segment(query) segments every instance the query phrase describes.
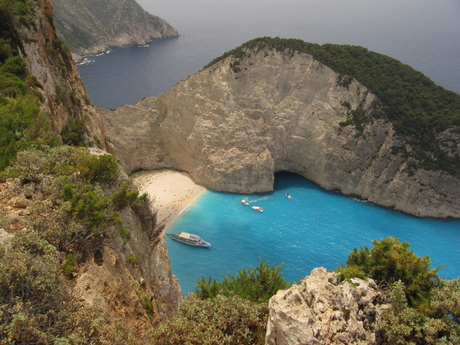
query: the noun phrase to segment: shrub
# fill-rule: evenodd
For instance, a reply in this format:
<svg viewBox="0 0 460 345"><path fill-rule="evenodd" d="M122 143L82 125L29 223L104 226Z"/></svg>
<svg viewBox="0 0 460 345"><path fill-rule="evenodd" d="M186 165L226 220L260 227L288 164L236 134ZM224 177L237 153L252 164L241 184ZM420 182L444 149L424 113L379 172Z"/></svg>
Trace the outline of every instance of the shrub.
<svg viewBox="0 0 460 345"><path fill-rule="evenodd" d="M85 146L84 136L85 132L85 125L83 119L79 119L69 123L66 127L61 133L61 136L64 144L68 145L79 146Z"/></svg>
<svg viewBox="0 0 460 345"><path fill-rule="evenodd" d="M83 155L79 158L79 162L77 166L78 169L82 175L82 176L87 182L92 184L99 183L104 186L109 185L115 182L119 175L119 170L118 165L114 158L111 155L105 154L100 156L88 155Z"/></svg>
<svg viewBox="0 0 460 345"><path fill-rule="evenodd" d="M73 253L69 253L71 254L67 254L66 258L61 268L62 268L63 271L65 275L68 275L75 271L78 266L78 263Z"/></svg>
<svg viewBox="0 0 460 345"><path fill-rule="evenodd" d="M356 249L348 255L346 267L338 266L337 270L341 275L342 279L349 279L355 277L369 277L375 280L380 284L390 286L400 280L405 286L404 290L411 305L416 305L425 302L429 297L431 290L439 281L439 277L436 272L442 267L435 269L430 269L430 259L428 256L422 257L417 256L413 251L409 249L410 244L406 242L400 243L398 239L392 237L388 237L378 241L371 241L374 245L372 250L367 247Z"/></svg>
<svg viewBox="0 0 460 345"><path fill-rule="evenodd" d="M130 239L130 231L126 229L121 225L120 228L120 235L123 240L123 243L126 244Z"/></svg>
<svg viewBox="0 0 460 345"><path fill-rule="evenodd" d="M259 266L248 269L244 268L238 271L235 277L229 273L223 277L223 282L218 282L210 277L207 281L202 275L199 281L196 280L197 283L195 293L198 298L214 298L218 295L232 296L236 295L254 302L267 301L279 290L288 288L291 284L285 281L283 276L280 272L282 265L275 267L274 263L269 267L269 260L265 263L259 257Z"/></svg>
<svg viewBox="0 0 460 345"><path fill-rule="evenodd" d="M118 211L124 208L129 205L131 206L135 202L139 195L139 191L132 188L132 184L128 183L129 182L123 181L117 191L112 195L112 202L114 206Z"/></svg>
<svg viewBox="0 0 460 345"><path fill-rule="evenodd" d="M139 263L139 257L136 256L132 254L129 254L126 259L127 262L133 265L138 265Z"/></svg>
<svg viewBox="0 0 460 345"><path fill-rule="evenodd" d="M146 334L147 344L160 345L177 345L181 344L198 345L225 344L257 345L265 343L266 326L268 317L268 309L266 303L255 304L237 296L226 297L221 295L216 296L216 298L203 300L191 294L180 304L180 318L163 323Z"/></svg>
<svg viewBox="0 0 460 345"><path fill-rule="evenodd" d="M432 303L436 310L438 311L431 316L409 306L405 296L405 289L404 284L400 281L395 282L392 287L391 294L392 305L390 309L384 313L380 326L384 331L389 343L405 345L406 344L458 344L460 341L460 325L457 318L450 313L457 313L460 306L458 297L460 292L458 284L459 280L454 283L444 281L439 288L435 289L434 296ZM448 310L443 309L441 305L453 298L454 303L450 303ZM455 289L450 288L456 285ZM439 297L444 294L443 298Z"/></svg>

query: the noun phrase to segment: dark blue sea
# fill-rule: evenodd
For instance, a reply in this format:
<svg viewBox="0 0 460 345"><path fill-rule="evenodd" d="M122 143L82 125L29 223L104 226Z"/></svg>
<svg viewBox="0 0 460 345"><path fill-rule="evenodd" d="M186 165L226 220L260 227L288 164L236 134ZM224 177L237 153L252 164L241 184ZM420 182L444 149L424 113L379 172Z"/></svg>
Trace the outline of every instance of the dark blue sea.
<svg viewBox="0 0 460 345"><path fill-rule="evenodd" d="M237 0L224 2L209 0L137 0L147 11L161 17L177 28L182 36L152 41L148 47L132 47L112 50L106 54L88 57L89 63L78 67L94 104L108 109L134 103L145 97L155 96L167 91L175 84L200 70L213 59L251 39L263 36L295 38L319 44L328 43L359 45L397 59L420 71L444 88L460 93L460 2L456 0ZM178 277L184 293L194 290L194 279L210 275L218 279L228 271L235 273L238 268L258 265L258 256L277 264L284 263L283 270L286 279L296 281L308 274L313 267L323 266L329 269L345 263L347 255L354 247L372 246L370 241L392 236L412 244L412 248L419 256L430 255L433 267L447 264L439 273L446 278L460 277L460 222L419 219L360 202L337 194L326 192L296 175L284 174L277 176L275 193L249 196L251 204L263 207L265 211L261 214L240 203L242 196L206 191L196 204L185 211L167 231L186 231L198 234L213 244L213 248L201 250L168 240L168 246L174 273ZM294 197L290 200L285 197L286 191Z"/></svg>

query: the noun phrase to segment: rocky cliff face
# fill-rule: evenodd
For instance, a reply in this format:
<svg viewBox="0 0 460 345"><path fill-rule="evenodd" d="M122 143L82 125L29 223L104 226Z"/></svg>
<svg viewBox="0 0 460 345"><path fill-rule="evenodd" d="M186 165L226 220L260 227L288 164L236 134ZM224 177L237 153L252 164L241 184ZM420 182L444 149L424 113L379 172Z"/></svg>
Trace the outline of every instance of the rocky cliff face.
<svg viewBox="0 0 460 345"><path fill-rule="evenodd" d="M77 69L72 61L69 51L63 46L62 41L58 38L54 25L54 10L50 0L38 0L31 3L35 10L35 26L22 26L18 28L21 38L23 49L23 54L30 74L34 75L41 85L41 108L48 116L55 131L59 133L70 123L83 119L86 125L87 139L103 149L105 146L105 130L101 117L91 102Z"/></svg>
<svg viewBox="0 0 460 345"><path fill-rule="evenodd" d="M294 286L287 290L281 290L270 299L269 306L270 312L266 337L266 345L309 344L378 344L385 343L378 326L383 311L389 308L389 304L383 303L382 294L373 280L365 281L358 279L352 279L353 286L348 282L338 282L337 273L328 272L323 268L316 268L299 284Z"/></svg>
<svg viewBox="0 0 460 345"><path fill-rule="evenodd" d="M347 87L341 86L339 75L303 52L294 54L265 49L247 52L248 58L240 60L229 57L175 85L172 89L156 98L147 98L134 105L123 106L114 111L101 110L113 150L128 172L138 168L151 169L165 167L187 171L196 182L214 190L238 193L254 193L272 191L275 171L289 171L299 174L328 190L337 190L344 194L356 196L380 205L424 217L460 217L460 180L443 172L418 170L412 175L407 170L407 162L403 156L392 153L392 147L405 145L395 134L392 125L384 120L372 117L376 97L355 80ZM362 109L368 121L363 127L342 125L347 119L347 111Z"/></svg>
<svg viewBox="0 0 460 345"><path fill-rule="evenodd" d="M112 47L120 47L132 45L144 45L153 39L166 37L179 36L177 30L164 20L145 11L141 7L135 0L79 0L75 1L59 0L53 0L56 12L56 25L59 34L69 47L77 60L86 55L103 52Z"/></svg>

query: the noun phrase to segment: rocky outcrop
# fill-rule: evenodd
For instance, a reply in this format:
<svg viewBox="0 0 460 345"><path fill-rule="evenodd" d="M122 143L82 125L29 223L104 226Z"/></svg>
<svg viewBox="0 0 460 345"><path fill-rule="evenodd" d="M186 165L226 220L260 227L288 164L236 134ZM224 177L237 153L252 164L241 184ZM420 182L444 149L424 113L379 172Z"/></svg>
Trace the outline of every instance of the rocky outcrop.
<svg viewBox="0 0 460 345"><path fill-rule="evenodd" d="M103 122L95 107L91 102L77 69L72 60L69 51L63 46L62 41L58 38L54 25L54 10L50 0L37 0L29 3L35 10L35 20L34 25L18 27L21 39L22 48L21 52L26 63L29 73L36 77L41 86L38 90L41 94L41 109L50 119L53 129L58 133L62 132L68 124L80 120L85 121L87 141L105 149L105 131Z"/></svg>
<svg viewBox="0 0 460 345"><path fill-rule="evenodd" d="M396 135L391 123L373 116L376 97L354 79L349 86L342 86L339 75L307 54L303 53L280 52L274 49L265 48L246 52L247 58L241 60L230 56L177 84L169 91L155 98L147 98L134 105L127 105L114 110L101 110L112 148L127 172L139 169L172 168L188 172L196 182L214 190L237 193L252 193L267 192L273 189L274 173L278 171L290 171L301 175L328 190L335 190L347 195L355 196L386 207L423 217L460 217L460 180L441 171L428 171L419 169L409 174L408 163L403 155L393 154L393 147L406 145ZM347 119L347 112L361 109L367 118L363 127L343 124Z"/></svg>
<svg viewBox="0 0 460 345"><path fill-rule="evenodd" d="M289 290L281 290L269 300L269 318L266 337L266 345L308 344L383 344L383 338L377 325L383 310L389 309L389 304L383 304L382 294L373 280L366 281L359 279L352 279L352 283L339 281L337 273L327 272L325 268L315 268L310 275L303 279L300 284L292 286Z"/></svg>
<svg viewBox="0 0 460 345"><path fill-rule="evenodd" d="M112 47L120 47L132 45L145 45L153 39L167 37L179 36L177 30L164 20L145 11L141 7L135 0L105 0L101 1L87 0L68 1L64 0L53 0L56 12L56 24L58 32L72 52L76 60L80 60L83 56L103 52Z"/></svg>

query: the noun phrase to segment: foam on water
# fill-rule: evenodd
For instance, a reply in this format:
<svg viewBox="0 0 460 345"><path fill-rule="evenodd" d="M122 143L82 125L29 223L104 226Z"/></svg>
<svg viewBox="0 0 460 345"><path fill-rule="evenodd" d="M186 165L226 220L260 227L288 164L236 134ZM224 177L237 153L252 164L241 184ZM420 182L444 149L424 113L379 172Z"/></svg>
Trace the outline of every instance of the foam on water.
<svg viewBox="0 0 460 345"><path fill-rule="evenodd" d="M312 269L320 266L333 269L340 264L345 264L347 256L355 247L366 246L373 247L370 241L392 236L411 243L411 249L420 256L430 255L433 268L446 264L440 272L441 277L449 278L460 277L460 221L445 221L429 219L420 219L348 198L339 194L325 191L298 175L286 173L276 175L275 192L263 195L238 195L206 191L195 204L185 210L167 229L167 234L182 231L197 234L212 244L212 248L196 248L176 242L167 235L167 244L174 273L178 278L184 294L194 291L195 279L199 279L201 275L221 280L221 276L229 271L233 274L242 267L257 266L259 256L265 261L278 264L284 263L282 271L288 281L297 281L309 274ZM263 213L257 212L250 207L256 204L264 209ZM243 198L250 202L248 206L241 204ZM286 198L286 193L291 195L292 199Z"/></svg>

